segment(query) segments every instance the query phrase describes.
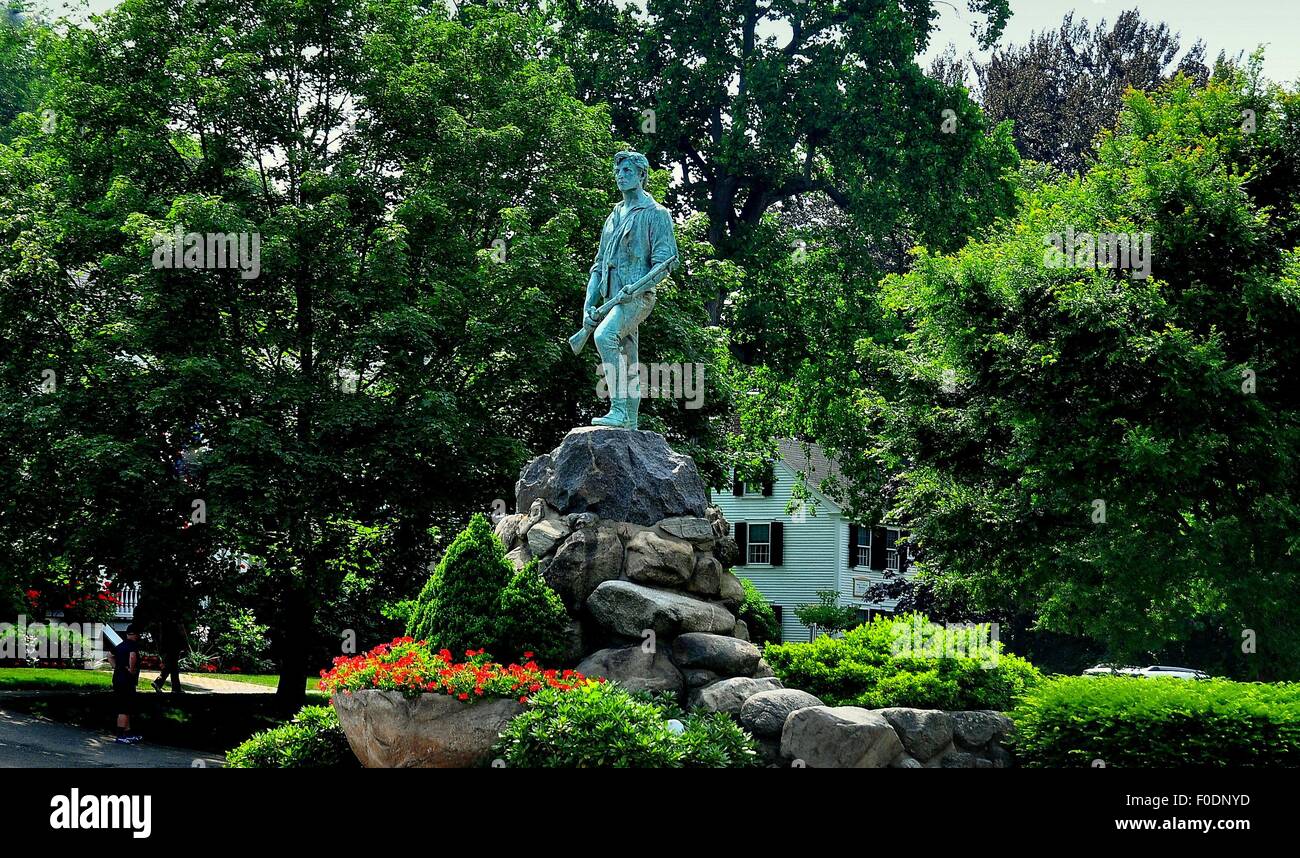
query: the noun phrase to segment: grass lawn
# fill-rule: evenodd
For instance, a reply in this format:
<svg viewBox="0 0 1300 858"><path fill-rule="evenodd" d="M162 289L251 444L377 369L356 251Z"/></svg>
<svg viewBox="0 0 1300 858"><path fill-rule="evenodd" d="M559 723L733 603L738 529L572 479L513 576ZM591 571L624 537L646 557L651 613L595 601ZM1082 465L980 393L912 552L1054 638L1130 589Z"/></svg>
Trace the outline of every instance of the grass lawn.
<svg viewBox="0 0 1300 858"><path fill-rule="evenodd" d="M0 690L36 689L43 690L109 689L111 685L111 672L106 670L35 668L0 668ZM142 676L137 686L142 689L149 687L147 682Z"/></svg>

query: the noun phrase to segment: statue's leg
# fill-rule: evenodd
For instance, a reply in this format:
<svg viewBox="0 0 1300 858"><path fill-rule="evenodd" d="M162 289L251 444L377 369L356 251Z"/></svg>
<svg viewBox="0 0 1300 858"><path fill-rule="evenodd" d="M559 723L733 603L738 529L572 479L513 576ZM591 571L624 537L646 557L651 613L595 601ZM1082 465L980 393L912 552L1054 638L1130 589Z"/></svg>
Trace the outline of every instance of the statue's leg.
<svg viewBox="0 0 1300 858"><path fill-rule="evenodd" d="M623 355L621 330L624 323L625 305L618 305L611 310L595 330L593 338L602 362L602 370L611 404L609 412L603 417L597 417L591 421L593 425L614 426L624 426L627 420L626 401L627 390L626 367L627 358Z"/></svg>
<svg viewBox="0 0 1300 858"><path fill-rule="evenodd" d="M637 429L640 402L645 392L641 382L648 374L643 372L639 360L639 324L647 318L655 303L653 298L641 297L627 303L627 314L622 321L622 345L628 368L628 394L625 404L625 428Z"/></svg>

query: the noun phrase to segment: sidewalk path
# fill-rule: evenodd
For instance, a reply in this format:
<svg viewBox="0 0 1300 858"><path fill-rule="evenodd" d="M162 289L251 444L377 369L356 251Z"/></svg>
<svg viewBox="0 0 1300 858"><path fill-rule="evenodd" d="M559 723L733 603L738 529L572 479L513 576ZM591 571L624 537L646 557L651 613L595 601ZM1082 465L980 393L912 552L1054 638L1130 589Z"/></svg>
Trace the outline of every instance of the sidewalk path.
<svg viewBox="0 0 1300 858"><path fill-rule="evenodd" d="M0 768L187 768L199 765L214 767L225 765L221 755L143 742L136 745L118 745L108 733L58 723L21 713L0 709Z"/></svg>
<svg viewBox="0 0 1300 858"><path fill-rule="evenodd" d="M261 694L275 694L275 686L267 686L254 683L225 680L211 676L197 674L183 673L181 682L184 692L207 693ZM141 676L150 683L159 676L157 671L141 671ZM164 685L164 694L171 694L171 685L170 680ZM153 695L153 690L141 688L140 694Z"/></svg>

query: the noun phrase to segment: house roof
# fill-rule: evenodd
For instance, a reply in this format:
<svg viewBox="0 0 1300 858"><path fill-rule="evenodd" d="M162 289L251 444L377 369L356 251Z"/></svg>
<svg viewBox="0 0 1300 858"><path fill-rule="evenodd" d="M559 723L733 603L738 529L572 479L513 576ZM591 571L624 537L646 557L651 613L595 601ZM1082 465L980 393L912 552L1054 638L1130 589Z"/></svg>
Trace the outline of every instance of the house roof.
<svg viewBox="0 0 1300 858"><path fill-rule="evenodd" d="M820 445L809 442L803 442L793 439L781 439L778 443L778 452L781 458L791 469L801 473L808 487L823 495L822 484L829 478L843 485L843 476L836 462L828 456Z"/></svg>

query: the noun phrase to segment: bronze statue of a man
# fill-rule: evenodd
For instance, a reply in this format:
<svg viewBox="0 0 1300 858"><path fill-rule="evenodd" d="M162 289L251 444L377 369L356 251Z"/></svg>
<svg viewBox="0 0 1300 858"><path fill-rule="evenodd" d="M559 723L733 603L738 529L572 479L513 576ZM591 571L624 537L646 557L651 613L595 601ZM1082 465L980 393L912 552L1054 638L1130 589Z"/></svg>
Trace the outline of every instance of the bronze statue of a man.
<svg viewBox="0 0 1300 858"><path fill-rule="evenodd" d="M584 328L571 342L577 352L592 331L601 358L604 381L612 403L608 415L591 420L596 425L636 429L641 395L638 326L651 313L656 301L655 287L677 266L677 247L670 213L643 189L650 165L643 154L624 150L614 156L614 177L623 197L605 221L596 258L591 268L584 307Z"/></svg>

